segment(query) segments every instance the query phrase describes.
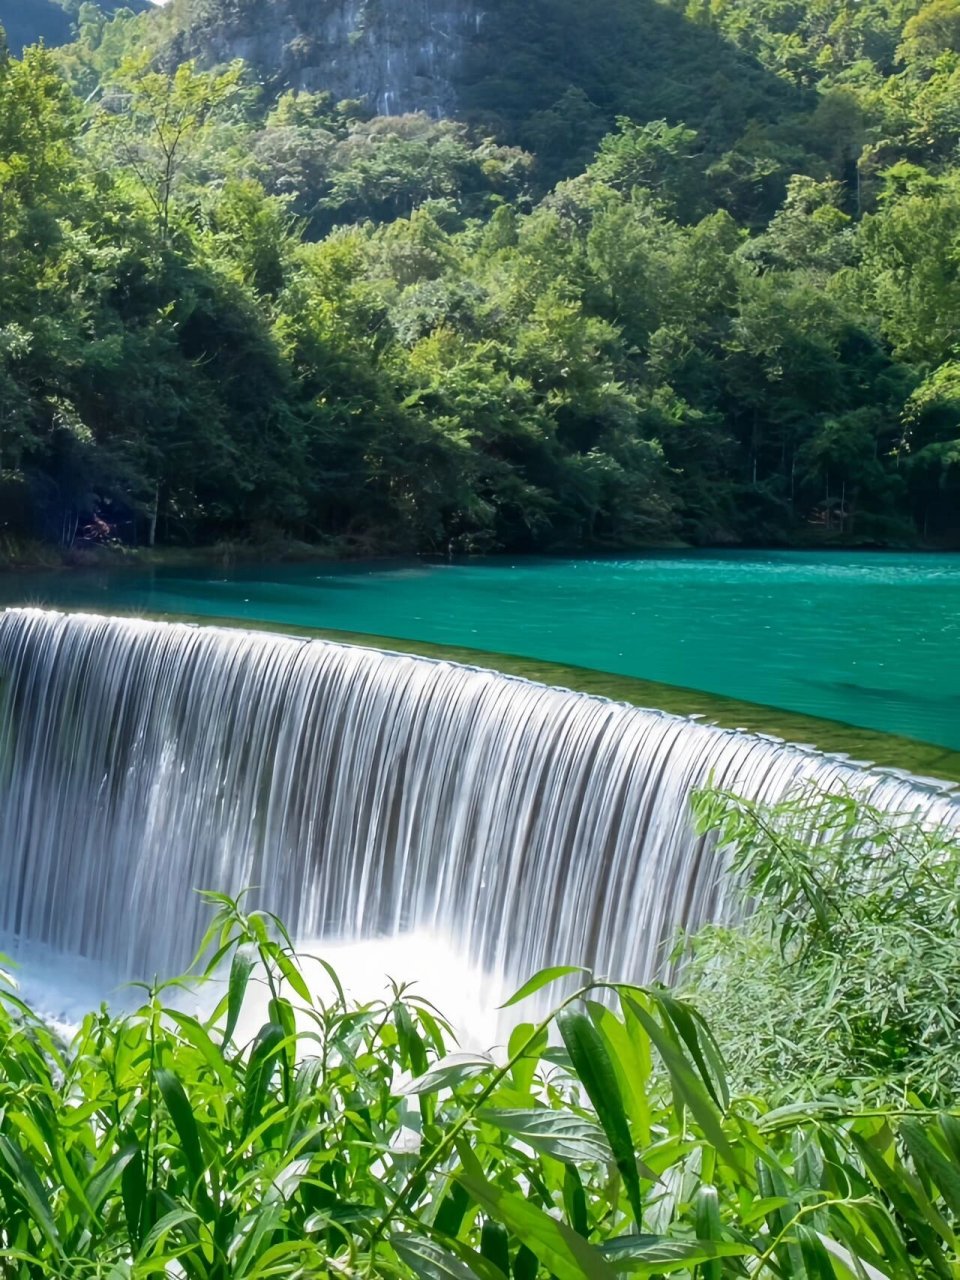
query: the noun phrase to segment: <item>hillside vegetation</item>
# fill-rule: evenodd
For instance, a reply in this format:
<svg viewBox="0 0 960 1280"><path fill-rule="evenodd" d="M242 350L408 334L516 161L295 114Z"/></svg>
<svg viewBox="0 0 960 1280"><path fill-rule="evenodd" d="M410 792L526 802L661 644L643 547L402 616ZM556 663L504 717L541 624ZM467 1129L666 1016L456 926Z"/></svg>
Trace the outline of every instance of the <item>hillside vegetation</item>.
<svg viewBox="0 0 960 1280"><path fill-rule="evenodd" d="M0 26L4 29L9 46L18 55L25 46L41 41L51 46L61 45L69 41L75 33L75 24L85 0L0 0ZM100 0L98 7L102 12L110 14L123 8L132 11L144 11L150 8L149 0Z"/></svg>
<svg viewBox="0 0 960 1280"><path fill-rule="evenodd" d="M912 4L722 0L680 8L638 0L490 5L490 22L457 62L457 119L372 115L362 100L288 88L264 66L206 66L198 0L180 0L168 12L109 16L84 4L75 45L3 59L0 78L0 537L176 543L290 537L362 550L476 551L640 546L655 542L846 540L951 545L960 538L960 113L960 0ZM228 28L235 5L203 0L205 29Z"/></svg>

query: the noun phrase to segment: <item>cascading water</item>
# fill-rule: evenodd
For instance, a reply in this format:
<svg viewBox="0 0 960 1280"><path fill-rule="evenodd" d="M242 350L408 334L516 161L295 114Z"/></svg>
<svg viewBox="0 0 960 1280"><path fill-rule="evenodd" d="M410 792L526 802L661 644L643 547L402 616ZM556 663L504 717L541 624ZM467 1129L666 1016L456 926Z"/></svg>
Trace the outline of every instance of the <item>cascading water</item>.
<svg viewBox="0 0 960 1280"><path fill-rule="evenodd" d="M103 962L122 977L173 973L183 967L205 923L206 909L192 890L259 886L258 902L281 915L296 936L356 939L429 929L451 936L466 957L509 983L549 963L587 963L621 978L646 979L656 972L666 938L731 909L712 845L694 836L688 819L688 795L709 780L754 798L777 798L800 781L863 787L873 803L891 810L921 808L931 818L957 813L956 798L902 775L865 773L849 762L778 742L466 667L376 651L258 633L13 609L0 618L0 870L0 930Z"/></svg>

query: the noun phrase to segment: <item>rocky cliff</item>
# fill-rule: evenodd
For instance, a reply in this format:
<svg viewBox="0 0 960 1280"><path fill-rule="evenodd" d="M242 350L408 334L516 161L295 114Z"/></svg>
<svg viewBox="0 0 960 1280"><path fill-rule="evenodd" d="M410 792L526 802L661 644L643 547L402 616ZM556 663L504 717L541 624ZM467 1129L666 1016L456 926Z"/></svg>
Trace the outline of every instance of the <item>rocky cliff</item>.
<svg viewBox="0 0 960 1280"><path fill-rule="evenodd" d="M775 120L809 106L784 80L766 73L708 28L688 22L673 6L653 0L173 0L144 16L138 35L169 69L189 57L208 67L243 59L271 93L287 88L328 91L337 99L360 99L375 113L391 116L414 112L458 118L537 154L541 177L550 182L583 169L619 114L638 120L680 120L698 131L704 154L718 157L734 145L753 119ZM11 22L11 46L42 36L52 43L68 38L69 24L63 10L78 7L78 0L0 0L0 23ZM146 0L99 0L102 8L151 8Z"/></svg>
<svg viewBox="0 0 960 1280"><path fill-rule="evenodd" d="M172 50L176 59L198 55L206 63L242 58L269 79L297 89L329 90L338 98L363 97L374 111L390 115L419 110L442 116L457 106L457 87L468 46L482 30L483 15L476 0L214 0L195 0L180 7Z"/></svg>
<svg viewBox="0 0 960 1280"><path fill-rule="evenodd" d="M207 66L243 58L270 88L327 89L338 99L364 99L371 109L387 116L420 111L478 122L488 132L537 152L546 173L576 172L589 161L598 140L620 114L639 120L682 120L699 131L706 150L721 152L758 116L767 120L798 106L784 81L765 73L707 28L688 22L675 9L656 0L173 0L157 20L166 28L169 65L192 56Z"/></svg>

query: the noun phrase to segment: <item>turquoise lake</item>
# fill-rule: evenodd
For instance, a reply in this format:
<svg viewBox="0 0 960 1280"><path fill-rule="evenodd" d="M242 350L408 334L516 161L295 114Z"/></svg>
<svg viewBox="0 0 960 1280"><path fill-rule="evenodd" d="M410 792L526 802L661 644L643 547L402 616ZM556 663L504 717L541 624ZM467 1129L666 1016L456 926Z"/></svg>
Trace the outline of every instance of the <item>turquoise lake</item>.
<svg viewBox="0 0 960 1280"><path fill-rule="evenodd" d="M254 566L226 570L82 571L0 577L0 602L240 618L356 632L513 654L665 682L960 748L960 555L892 553L718 552L658 552L629 558L503 559L449 565L399 562Z"/></svg>

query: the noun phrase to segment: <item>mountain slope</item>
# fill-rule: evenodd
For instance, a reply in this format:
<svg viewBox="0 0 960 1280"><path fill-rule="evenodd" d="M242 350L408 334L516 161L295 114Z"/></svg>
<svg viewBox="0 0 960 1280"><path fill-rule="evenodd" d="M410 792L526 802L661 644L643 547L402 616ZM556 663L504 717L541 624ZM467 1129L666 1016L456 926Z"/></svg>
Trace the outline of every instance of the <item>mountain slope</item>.
<svg viewBox="0 0 960 1280"><path fill-rule="evenodd" d="M375 113L393 115L416 111L455 117L536 152L547 173L554 178L581 169L618 115L683 122L700 132L703 149L717 156L736 144L751 120L773 124L813 105L806 95L765 70L722 37L654 0L549 0L379 0L174 0L155 20L169 67L193 57L207 67L242 58L271 89L329 90L336 99L363 99Z"/></svg>

